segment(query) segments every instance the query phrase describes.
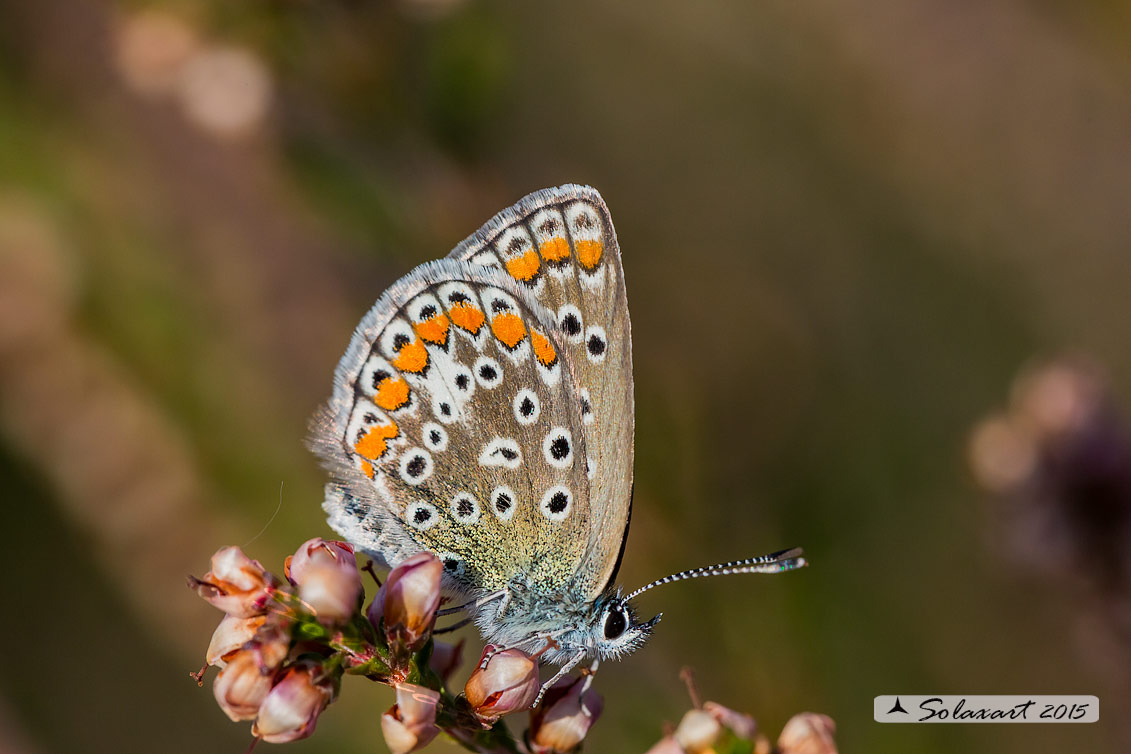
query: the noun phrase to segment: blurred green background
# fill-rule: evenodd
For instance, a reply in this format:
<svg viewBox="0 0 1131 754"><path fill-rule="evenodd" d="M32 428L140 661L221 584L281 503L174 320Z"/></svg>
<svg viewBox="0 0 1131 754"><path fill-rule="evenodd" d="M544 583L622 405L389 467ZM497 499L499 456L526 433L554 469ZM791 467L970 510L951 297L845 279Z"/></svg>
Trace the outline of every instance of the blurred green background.
<svg viewBox="0 0 1131 754"><path fill-rule="evenodd" d="M6 539L0 558L7 581L0 694L0 752L241 752L249 736L190 681L219 615L183 587L221 544L239 544L273 570L304 538L328 534L319 506L322 474L302 445L307 417L329 393L331 373L356 321L386 286L419 262L441 256L495 212L532 190L570 181L601 190L617 223L633 316L637 402L636 514L621 579L629 587L682 568L803 544L813 567L785 577L720 579L669 586L643 599L665 619L647 648L598 676L607 707L588 744L589 752L643 752L689 705L677 671L693 665L703 696L752 713L772 738L792 713L811 709L835 718L842 752L1011 752L1124 750L1117 720L1125 704L1086 623L1081 595L1028 574L1003 554L994 512L970 481L965 458L970 427L1003 399L1013 374L1035 356L1084 351L1109 368L1115 388L1131 389L1127 284L1131 270L1131 9L1119 2L877 0L732 2L508 3L473 0L217 0L150 3L85 0L0 1L0 495ZM1096 693L1106 702L1098 725L879 726L870 720L873 696L891 693ZM342 697L294 752L384 752L378 717L393 701L388 689L348 678Z"/></svg>

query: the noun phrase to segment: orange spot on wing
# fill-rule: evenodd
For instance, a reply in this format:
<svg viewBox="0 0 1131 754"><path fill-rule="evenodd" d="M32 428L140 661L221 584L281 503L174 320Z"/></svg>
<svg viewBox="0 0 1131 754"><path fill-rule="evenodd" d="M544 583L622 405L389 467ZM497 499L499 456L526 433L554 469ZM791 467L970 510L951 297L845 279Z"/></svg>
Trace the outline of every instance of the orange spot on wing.
<svg viewBox="0 0 1131 754"><path fill-rule="evenodd" d="M361 469L364 474L370 479L374 479L375 475L375 471L373 466L370 462L366 460L361 462Z"/></svg>
<svg viewBox="0 0 1131 754"><path fill-rule="evenodd" d="M373 398L374 403L385 410L395 410L401 408L408 402L409 394L409 386L403 378L395 377L387 377L378 385L376 393Z"/></svg>
<svg viewBox="0 0 1131 754"><path fill-rule="evenodd" d="M396 358L392 363L398 370L414 373L422 372L428 366L428 356L425 346L418 340L401 346Z"/></svg>
<svg viewBox="0 0 1131 754"><path fill-rule="evenodd" d="M362 457L371 460L376 460L382 457L388 450L387 440L397 437L399 431L394 421L388 424L374 426L355 444L354 449Z"/></svg>
<svg viewBox="0 0 1131 754"><path fill-rule="evenodd" d="M603 252L603 242L599 240L577 240L576 245L579 261L584 269L591 270L597 266L601 259Z"/></svg>
<svg viewBox="0 0 1131 754"><path fill-rule="evenodd" d="M492 330L496 338L509 348L514 348L525 336L525 325L519 316L510 312L504 312L494 317L491 324Z"/></svg>
<svg viewBox="0 0 1131 754"><path fill-rule="evenodd" d="M506 262L506 268L509 274L516 279L524 282L528 282L534 278L538 273L540 266L538 256L532 249L525 253Z"/></svg>
<svg viewBox="0 0 1131 754"><path fill-rule="evenodd" d="M419 323L414 324L414 330L422 339L431 343L442 345L446 344L450 324L448 318L442 314L437 314Z"/></svg>
<svg viewBox="0 0 1131 754"><path fill-rule="evenodd" d="M531 331L531 340L536 358L544 367L551 367L556 363L557 359L556 351L549 339L545 336L535 331Z"/></svg>
<svg viewBox="0 0 1131 754"><path fill-rule="evenodd" d="M559 262L569 258L570 252L569 244L565 237L552 237L539 245L539 250L543 258L548 262Z"/></svg>
<svg viewBox="0 0 1131 754"><path fill-rule="evenodd" d="M469 303L459 303L452 305L449 309L449 314L452 320L455 324L463 329L472 333L477 334L484 323L486 318L482 311Z"/></svg>

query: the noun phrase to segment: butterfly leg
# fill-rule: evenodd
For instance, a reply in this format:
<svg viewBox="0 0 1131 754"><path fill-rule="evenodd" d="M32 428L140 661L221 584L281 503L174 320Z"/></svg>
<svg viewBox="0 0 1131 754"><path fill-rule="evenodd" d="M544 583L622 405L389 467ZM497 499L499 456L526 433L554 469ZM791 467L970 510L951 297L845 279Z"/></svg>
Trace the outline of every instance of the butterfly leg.
<svg viewBox="0 0 1131 754"><path fill-rule="evenodd" d="M504 602L499 611L501 612L509 600L510 596L508 590L501 590L467 602L457 606L441 609L436 612L437 617L441 617L477 608L496 599L503 598Z"/></svg>
<svg viewBox="0 0 1131 754"><path fill-rule="evenodd" d="M580 650L573 655L569 659L554 676L542 685L531 707L537 707L547 690L559 680L570 672L588 653L584 650ZM590 682L588 678L586 683Z"/></svg>

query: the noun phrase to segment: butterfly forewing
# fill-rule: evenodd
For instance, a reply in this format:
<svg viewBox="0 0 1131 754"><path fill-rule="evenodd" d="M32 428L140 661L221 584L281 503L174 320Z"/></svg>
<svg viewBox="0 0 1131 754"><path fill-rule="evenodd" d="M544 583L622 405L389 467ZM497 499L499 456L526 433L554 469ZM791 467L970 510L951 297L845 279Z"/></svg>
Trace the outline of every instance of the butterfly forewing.
<svg viewBox="0 0 1131 754"><path fill-rule="evenodd" d="M566 186L534 193L500 214L453 251L451 257L503 271L551 313L558 340L564 344L562 357L575 384L573 392L587 450L586 462L592 500L592 520L587 534L586 555L579 562L573 586L590 600L600 593L611 579L627 527L631 499L633 452L633 398L630 323L619 248L607 208L595 189L577 186Z"/></svg>
<svg viewBox="0 0 1131 754"><path fill-rule="evenodd" d="M393 286L363 320L337 371L335 393L324 417L315 423L313 443L335 473L325 504L332 527L353 543L391 565L423 548L443 557L451 585L468 592L497 590L519 575L529 584L550 589L568 581L584 556L592 516L585 460L589 453L575 385L552 314L503 271L449 260L425 264Z"/></svg>

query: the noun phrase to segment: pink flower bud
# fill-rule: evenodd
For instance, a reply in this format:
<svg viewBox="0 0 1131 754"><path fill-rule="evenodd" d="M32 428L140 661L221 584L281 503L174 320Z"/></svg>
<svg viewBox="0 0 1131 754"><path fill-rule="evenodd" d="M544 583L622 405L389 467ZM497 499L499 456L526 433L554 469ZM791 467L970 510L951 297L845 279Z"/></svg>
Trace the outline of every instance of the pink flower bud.
<svg viewBox="0 0 1131 754"><path fill-rule="evenodd" d="M778 739L778 748L782 754L837 754L837 748L834 738L836 724L829 716L813 713L799 713L791 718L784 727Z"/></svg>
<svg viewBox="0 0 1131 754"><path fill-rule="evenodd" d="M249 618L241 618L234 616L226 615L215 630L206 653L206 663L223 668L227 659L251 640L267 620L267 616L263 615Z"/></svg>
<svg viewBox="0 0 1131 754"><path fill-rule="evenodd" d="M513 712L529 708L536 697L540 686L536 661L517 649L506 649L493 655L485 668L477 668L465 685L465 694L468 701L481 718L492 720ZM483 657L495 649L492 645L486 645Z"/></svg>
<svg viewBox="0 0 1131 754"><path fill-rule="evenodd" d="M320 618L330 622L346 621L357 609L362 589L361 579L352 547L345 543L314 538L303 544L294 555L287 560L285 570L286 577L297 585L300 599L308 609Z"/></svg>
<svg viewBox="0 0 1131 754"><path fill-rule="evenodd" d="M531 739L536 754L552 752L567 752L579 745L603 709L603 698L589 687L587 676L575 678L563 677L547 691L540 706L532 712Z"/></svg>
<svg viewBox="0 0 1131 754"><path fill-rule="evenodd" d="M439 732L439 728L435 725L436 710L440 697L438 692L421 686L406 684L396 686L397 703L382 716L381 724L386 743L392 754L407 754L423 747L433 740Z"/></svg>
<svg viewBox="0 0 1131 754"><path fill-rule="evenodd" d="M213 690L216 701L233 722L255 718L260 706L271 690L273 674L271 671L264 672L255 653L247 650L241 650L232 655L214 681Z"/></svg>
<svg viewBox="0 0 1131 754"><path fill-rule="evenodd" d="M442 641L435 641L433 651L429 661L429 668L438 675L442 682L446 685L452 673L461 665L464 642L462 638L458 644L453 645Z"/></svg>
<svg viewBox="0 0 1131 754"><path fill-rule="evenodd" d="M393 569L370 609L370 617L384 617L386 632L391 642L402 642L412 648L421 645L433 628L441 597L441 580L444 564L431 552L421 552L407 559Z"/></svg>
<svg viewBox="0 0 1131 754"><path fill-rule="evenodd" d="M683 749L672 736L668 735L663 738L647 751L646 754L685 754Z"/></svg>
<svg viewBox="0 0 1131 754"><path fill-rule="evenodd" d="M755 721L751 716L732 710L712 701L706 701L702 708L725 727L732 731L738 738L746 740L753 740L757 732L757 726Z"/></svg>
<svg viewBox="0 0 1131 754"><path fill-rule="evenodd" d="M304 738L313 733L318 716L333 699L334 689L332 681L323 674L320 666L303 663L289 668L281 680L272 687L260 706L252 731L253 735L269 743L284 743Z"/></svg>
<svg viewBox="0 0 1131 754"><path fill-rule="evenodd" d="M263 614L277 586L277 580L256 561L249 558L237 547L231 546L217 551L211 561L212 569L202 580L189 576L189 583L203 599L230 615L245 618Z"/></svg>
<svg viewBox="0 0 1131 754"><path fill-rule="evenodd" d="M686 751L692 754L709 751L718 740L722 732L722 726L713 716L704 710L692 709L683 716L674 734L675 741Z"/></svg>

